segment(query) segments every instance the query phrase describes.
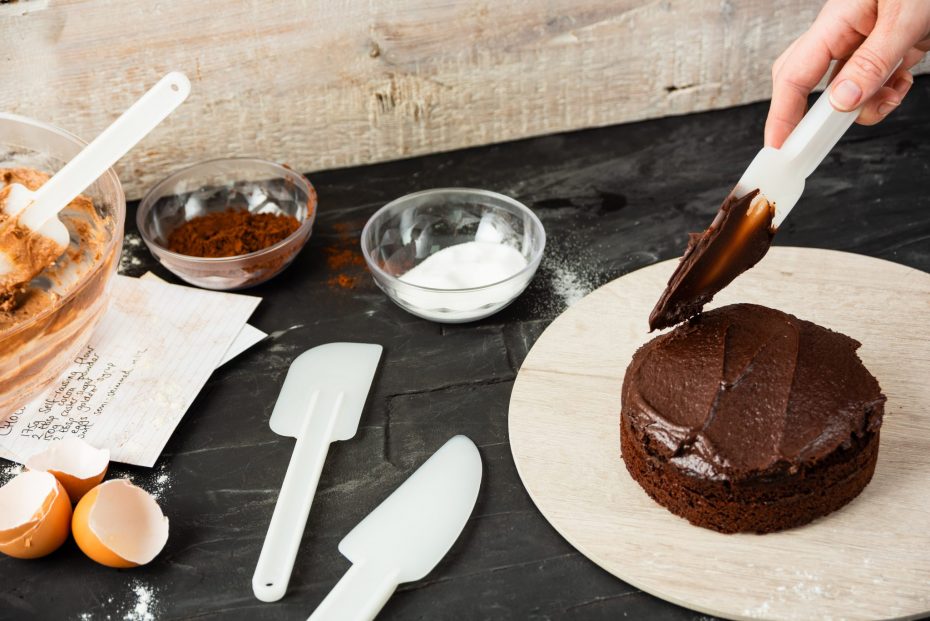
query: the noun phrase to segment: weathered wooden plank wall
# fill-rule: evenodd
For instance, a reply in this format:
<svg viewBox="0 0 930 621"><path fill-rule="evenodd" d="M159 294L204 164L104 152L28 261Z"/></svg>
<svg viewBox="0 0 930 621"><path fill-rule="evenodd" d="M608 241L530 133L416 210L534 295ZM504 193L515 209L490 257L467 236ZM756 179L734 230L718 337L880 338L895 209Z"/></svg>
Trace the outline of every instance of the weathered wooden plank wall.
<svg viewBox="0 0 930 621"><path fill-rule="evenodd" d="M130 197L136 197L167 171L202 158L251 153L310 170L364 163L566 130L730 106L766 98L769 93L769 67L777 54L814 19L820 3L809 0L398 0L198 0L127 1L123 0L25 0L0 6L0 47L4 88L0 89L0 109L50 121L89 139L166 70L185 70L195 84L190 100L121 164L120 173Z"/></svg>

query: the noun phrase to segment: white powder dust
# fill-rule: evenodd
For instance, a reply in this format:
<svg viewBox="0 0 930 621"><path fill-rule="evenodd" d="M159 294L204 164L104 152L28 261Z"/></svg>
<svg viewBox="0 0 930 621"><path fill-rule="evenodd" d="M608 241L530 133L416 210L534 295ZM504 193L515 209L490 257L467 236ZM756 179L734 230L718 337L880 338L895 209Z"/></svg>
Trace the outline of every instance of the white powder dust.
<svg viewBox="0 0 930 621"><path fill-rule="evenodd" d="M170 476L166 473L160 473L155 480L155 489L150 493L158 500L171 485Z"/></svg>
<svg viewBox="0 0 930 621"><path fill-rule="evenodd" d="M126 621L154 621L155 617L153 610L156 603L154 595L154 590L149 586L138 581L134 581L132 588L133 594L135 599L130 608L126 612L123 618Z"/></svg>
<svg viewBox="0 0 930 621"><path fill-rule="evenodd" d="M172 478L167 468L166 463L161 463L155 471L144 477L138 477L134 483L145 490L159 501L172 486Z"/></svg>
<svg viewBox="0 0 930 621"><path fill-rule="evenodd" d="M129 584L130 590L125 599L108 596L100 609L81 613L76 617L81 621L90 621L94 619L105 619L109 620L118 619L125 621L154 621L158 616L160 605L157 595L157 589L137 579Z"/></svg>
<svg viewBox="0 0 930 621"><path fill-rule="evenodd" d="M584 298L591 290L590 285L583 282L581 276L577 273L570 271L566 266L558 266L553 271L553 284L555 292L563 302L567 308Z"/></svg>
<svg viewBox="0 0 930 621"><path fill-rule="evenodd" d="M601 285L603 281L582 249L547 249L539 274L546 279L548 292L537 311L544 315L557 315L579 301Z"/></svg>
<svg viewBox="0 0 930 621"><path fill-rule="evenodd" d="M23 472L23 467L21 464L10 462L11 463L6 463L0 466L0 485L5 484L19 474Z"/></svg>
<svg viewBox="0 0 930 621"><path fill-rule="evenodd" d="M143 262L139 256L145 243L138 234L132 233L127 233L124 237L122 250L119 262L118 269L118 273L124 273L128 270L142 266Z"/></svg>

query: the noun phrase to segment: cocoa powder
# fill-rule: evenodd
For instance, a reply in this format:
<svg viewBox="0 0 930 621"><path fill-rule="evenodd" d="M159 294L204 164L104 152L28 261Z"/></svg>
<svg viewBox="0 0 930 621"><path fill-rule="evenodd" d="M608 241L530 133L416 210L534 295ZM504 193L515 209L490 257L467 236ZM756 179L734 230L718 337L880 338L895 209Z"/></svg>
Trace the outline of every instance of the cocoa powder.
<svg viewBox="0 0 930 621"><path fill-rule="evenodd" d="M296 231L301 224L294 216L267 213L256 214L243 210L228 210L208 214L191 219L170 233L167 245L169 250L183 255L212 258L236 256L255 252L276 244Z"/></svg>

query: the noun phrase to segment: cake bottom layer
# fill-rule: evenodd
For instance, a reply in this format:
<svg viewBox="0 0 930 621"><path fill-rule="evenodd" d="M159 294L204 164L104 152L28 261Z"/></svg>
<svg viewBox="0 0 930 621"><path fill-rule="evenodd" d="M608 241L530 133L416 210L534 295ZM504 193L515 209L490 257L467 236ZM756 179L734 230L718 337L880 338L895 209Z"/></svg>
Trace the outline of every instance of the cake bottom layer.
<svg viewBox="0 0 930 621"><path fill-rule="evenodd" d="M854 437L850 447L838 449L827 459L807 469L744 482L718 481L694 477L673 464L650 453L642 438L636 438L624 416L621 425L622 457L631 476L656 502L695 525L725 533L752 532L762 534L800 526L843 507L858 495L870 481L877 461L880 432L870 432L860 438Z"/></svg>

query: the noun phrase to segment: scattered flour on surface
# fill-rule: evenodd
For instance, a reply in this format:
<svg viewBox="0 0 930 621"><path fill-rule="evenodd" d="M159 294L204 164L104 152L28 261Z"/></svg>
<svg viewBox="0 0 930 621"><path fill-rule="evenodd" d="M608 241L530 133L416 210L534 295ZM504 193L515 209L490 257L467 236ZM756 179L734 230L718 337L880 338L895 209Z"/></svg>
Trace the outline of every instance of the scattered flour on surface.
<svg viewBox="0 0 930 621"><path fill-rule="evenodd" d="M167 464L163 462L157 468L148 475L143 477L137 477L135 484L143 488L157 500L160 500L172 486L172 478L167 468Z"/></svg>
<svg viewBox="0 0 930 621"><path fill-rule="evenodd" d="M536 309L543 314L557 315L586 296L602 284L603 280L585 257L582 251L571 252L554 250L550 255L548 249L540 268L540 275L547 280L547 295L543 298L543 307Z"/></svg>
<svg viewBox="0 0 930 621"><path fill-rule="evenodd" d="M127 610L123 618L126 621L154 621L155 617L153 609L157 602L155 601L154 590L149 586L138 581L134 581L132 587L133 593L135 600L130 609Z"/></svg>
<svg viewBox="0 0 930 621"><path fill-rule="evenodd" d="M171 483L169 475L166 473L160 473L155 480L156 488L152 494L156 499L160 498L169 487L170 487Z"/></svg>
<svg viewBox="0 0 930 621"><path fill-rule="evenodd" d="M5 463L0 467L0 485L4 484L19 474L23 472L23 465L13 462Z"/></svg>
<svg viewBox="0 0 930 621"><path fill-rule="evenodd" d="M296 345L276 342L267 348L267 351L271 353L280 353L289 352L299 346Z"/></svg>
<svg viewBox="0 0 930 621"><path fill-rule="evenodd" d="M89 621L97 619L132 621L155 621L158 617L159 602L156 589L137 579L129 583L130 591L125 599L117 599L112 596L106 598L103 609L81 613L76 617L80 621Z"/></svg>
<svg viewBox="0 0 930 621"><path fill-rule="evenodd" d="M293 330L299 329L304 327L304 324L295 324L285 329L276 331L270 333L266 338L273 340L277 339L284 335Z"/></svg>
<svg viewBox="0 0 930 621"><path fill-rule="evenodd" d="M555 292L562 300L567 308L571 306L590 293L591 289L583 283L579 275L569 270L564 266L559 266L553 269L553 283Z"/></svg>
<svg viewBox="0 0 930 621"><path fill-rule="evenodd" d="M118 273L124 273L129 270L143 266L143 262L140 256L144 243L142 239L138 234L132 233L127 233L124 237L122 250L119 262L118 269Z"/></svg>
<svg viewBox="0 0 930 621"><path fill-rule="evenodd" d="M584 239L569 236L561 238L549 240L538 271L534 278L536 284L531 284L531 289L535 289L534 303L532 307L534 314L541 317L555 317L609 280L608 275L602 271L599 257L591 251Z"/></svg>

